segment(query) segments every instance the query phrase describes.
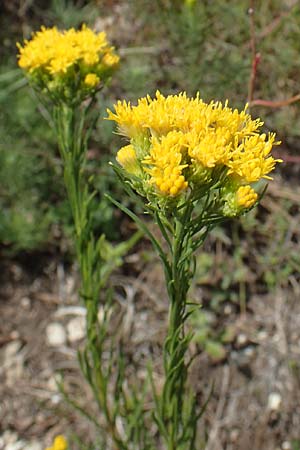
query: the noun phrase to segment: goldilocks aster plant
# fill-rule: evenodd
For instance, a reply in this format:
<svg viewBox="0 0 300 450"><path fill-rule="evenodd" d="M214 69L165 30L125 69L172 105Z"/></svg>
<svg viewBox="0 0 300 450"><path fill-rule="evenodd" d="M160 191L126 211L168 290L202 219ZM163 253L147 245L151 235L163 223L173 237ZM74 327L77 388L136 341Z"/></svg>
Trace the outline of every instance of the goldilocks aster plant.
<svg viewBox="0 0 300 450"><path fill-rule="evenodd" d="M203 242L211 228L228 218L244 214L259 202L258 182L263 179L270 179L269 174L280 160L275 160L270 154L272 146L276 144L274 134L259 133L263 123L258 119L253 120L245 110L240 112L218 102L205 103L198 97L189 99L185 93L166 97L157 92L155 99L148 97L139 100L136 107L125 102L118 102L114 112L109 111L109 119L116 121L120 133L130 139L130 144L118 150L116 171L130 195L140 202L139 193L145 201L143 206L147 213L153 217L160 230L164 246L152 233L145 223L132 212L115 200L110 199L133 219L150 238L161 259L164 268L167 290L170 301L168 327L163 349L164 383L162 391L158 392L152 382L155 402L154 417L166 450L194 450L200 446L196 437L198 420L202 411L197 410L196 397L187 384L188 369L191 362L187 355L192 333L185 324L196 305L187 301L187 296L195 268L194 252Z"/></svg>
<svg viewBox="0 0 300 450"><path fill-rule="evenodd" d="M135 235L129 240L114 247L102 236L95 236L92 226L93 216L92 201L96 193L90 186L85 173L87 142L95 121L95 112L92 108L98 91L106 84L118 65L120 59L108 42L105 33L96 33L84 26L79 30L72 29L60 32L57 28L44 28L33 34L32 38L23 45L18 44L19 51L18 60L19 66L24 70L29 81L52 115L60 152L64 167L64 177L66 189L72 212L74 224L74 236L81 277L81 297L87 309L87 341L85 350L78 355L82 372L90 385L101 414L96 418L83 409L74 400L64 397L93 422L107 442L113 442L112 447L119 450L127 449L117 427L120 414L120 405L122 401L135 405L128 393L124 400L119 388L123 372L123 361L120 353L112 338L110 342L108 332L111 303L107 295L102 319L98 319L98 310L100 291L105 287L110 273L120 262L120 258L139 239L140 233ZM134 427L130 414L126 411L127 422L130 422L128 435ZM135 411L135 421L138 416ZM103 413L105 420L101 418Z"/></svg>

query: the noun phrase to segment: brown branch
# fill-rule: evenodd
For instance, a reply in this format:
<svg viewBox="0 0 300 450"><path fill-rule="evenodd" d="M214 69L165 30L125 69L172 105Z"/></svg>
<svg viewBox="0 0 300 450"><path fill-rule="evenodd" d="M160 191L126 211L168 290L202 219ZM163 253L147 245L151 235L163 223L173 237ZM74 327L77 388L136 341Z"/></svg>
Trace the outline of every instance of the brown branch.
<svg viewBox="0 0 300 450"><path fill-rule="evenodd" d="M260 53L257 53L256 48L256 43L255 26L254 15L255 11L254 6L254 0L250 0L250 5L248 11L249 16L250 20L250 43L252 62L251 67L251 71L249 79L248 88L248 102L250 106L253 99L255 86L255 82L257 74L257 68L261 58Z"/></svg>
<svg viewBox="0 0 300 450"><path fill-rule="evenodd" d="M300 101L300 94L298 94L294 96L284 100L275 101L259 99L253 100L250 102L250 106L264 106L272 108L278 108L290 105L298 101Z"/></svg>
<svg viewBox="0 0 300 450"><path fill-rule="evenodd" d="M256 42L257 38L255 32L255 22L254 18L255 10L255 0L249 0L249 8L248 12L250 19L250 40L248 44L251 50L252 61L251 70L248 86L248 99L249 107L256 106L263 106L273 108L278 108L290 105L300 100L300 93L285 100L275 101L259 99L253 100L258 66L261 59L261 55L257 52L256 47ZM291 5L288 11L283 12L276 18L258 35L258 39L261 40L269 34L276 28L280 25L281 21L284 17L288 16L292 10L298 2L294 1Z"/></svg>

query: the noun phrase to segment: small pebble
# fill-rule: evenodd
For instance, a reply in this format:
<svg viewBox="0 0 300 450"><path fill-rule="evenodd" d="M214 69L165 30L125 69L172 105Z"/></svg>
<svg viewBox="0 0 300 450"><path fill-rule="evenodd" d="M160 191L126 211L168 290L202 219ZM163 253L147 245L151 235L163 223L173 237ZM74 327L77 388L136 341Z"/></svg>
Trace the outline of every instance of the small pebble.
<svg viewBox="0 0 300 450"><path fill-rule="evenodd" d="M259 341L263 341L267 339L268 337L268 333L264 330L262 330L258 332L257 337Z"/></svg>
<svg viewBox="0 0 300 450"><path fill-rule="evenodd" d="M86 322L84 317L80 316L79 316L70 320L68 324L67 323L67 328L68 340L71 342L75 342L80 340L84 338L86 333L85 322Z"/></svg>
<svg viewBox="0 0 300 450"><path fill-rule="evenodd" d="M3 445L11 444L17 442L18 438L17 432L16 434L15 432L8 430L6 430L1 436L1 442L3 442Z"/></svg>
<svg viewBox="0 0 300 450"><path fill-rule="evenodd" d="M273 392L269 394L268 401L268 409L271 411L278 411L280 407L282 402L282 398L280 394L277 392Z"/></svg>
<svg viewBox="0 0 300 450"><path fill-rule="evenodd" d="M288 441L286 441L282 443L282 450L291 450L292 448L291 443Z"/></svg>
<svg viewBox="0 0 300 450"><path fill-rule="evenodd" d="M23 297L20 302L21 306L26 309L30 308L31 304L31 302L29 298L27 297Z"/></svg>
<svg viewBox="0 0 300 450"><path fill-rule="evenodd" d="M243 333L240 333L237 337L237 345L240 347L244 346L247 342L248 340L247 336Z"/></svg>
<svg viewBox="0 0 300 450"><path fill-rule="evenodd" d="M27 450L27 446L25 442L23 441L18 441L14 443L10 443L6 445L5 450Z"/></svg>
<svg viewBox="0 0 300 450"><path fill-rule="evenodd" d="M228 316L232 314L233 310L233 308L231 304L226 304L224 308L224 314Z"/></svg>
<svg viewBox="0 0 300 450"><path fill-rule="evenodd" d="M60 323L54 322L48 325L46 329L46 334L47 340L49 345L54 347L63 345L66 343L67 335L66 337L66 332L64 328Z"/></svg>
<svg viewBox="0 0 300 450"><path fill-rule="evenodd" d="M60 394L55 394L51 396L51 401L53 405L56 405L60 403L62 399L62 398Z"/></svg>
<svg viewBox="0 0 300 450"><path fill-rule="evenodd" d="M250 346L246 347L243 351L244 355L250 359L255 355L255 348L253 346Z"/></svg>

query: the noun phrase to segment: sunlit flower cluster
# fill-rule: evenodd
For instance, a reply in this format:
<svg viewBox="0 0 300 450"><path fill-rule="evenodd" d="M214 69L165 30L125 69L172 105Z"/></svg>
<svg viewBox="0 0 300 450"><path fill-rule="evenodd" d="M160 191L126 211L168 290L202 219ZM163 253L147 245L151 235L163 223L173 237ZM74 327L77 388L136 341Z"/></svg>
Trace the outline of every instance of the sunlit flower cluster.
<svg viewBox="0 0 300 450"><path fill-rule="evenodd" d="M66 31L60 31L56 27L50 28L42 27L40 31L34 33L31 40L25 41L24 46L17 44L19 49L18 62L19 66L26 71L29 78L37 87L45 89L48 93L68 99L83 97L98 89L102 86L118 66L119 58L110 45L104 32L96 33L84 25L81 30L70 29Z"/></svg>
<svg viewBox="0 0 300 450"><path fill-rule="evenodd" d="M56 436L51 447L46 448L45 450L67 450L68 446L67 441L63 435L59 435L57 436Z"/></svg>
<svg viewBox="0 0 300 450"><path fill-rule="evenodd" d="M109 119L117 122L120 133L129 138L130 144L119 150L117 157L119 163L135 180L139 180L146 198L153 195L178 200L191 191L198 192L201 187L215 185L219 179L218 189L224 203L230 196L232 208L224 208L228 215L236 215L243 209L248 209L257 201L258 196L251 185L262 178L270 179L269 174L274 168L277 161L270 154L272 146L276 144L274 134L259 133L263 123L258 119L253 120L245 109L240 112L218 102L205 103L198 95L194 98L188 98L185 93L165 97L158 91L154 100L148 96L139 100L137 105L133 106L128 102L118 102L115 106L115 112L109 111Z"/></svg>

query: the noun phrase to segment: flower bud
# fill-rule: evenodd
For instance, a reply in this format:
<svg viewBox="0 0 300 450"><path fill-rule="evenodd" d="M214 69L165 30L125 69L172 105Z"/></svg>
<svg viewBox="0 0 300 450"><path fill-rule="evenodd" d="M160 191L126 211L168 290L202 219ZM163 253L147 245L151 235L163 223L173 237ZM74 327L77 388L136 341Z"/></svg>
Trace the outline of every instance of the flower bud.
<svg viewBox="0 0 300 450"><path fill-rule="evenodd" d="M136 156L136 153L134 148L131 144L126 146L125 146L120 149L117 154L117 158L116 158L119 164L130 174L134 175L138 175L140 172L140 166Z"/></svg>
<svg viewBox="0 0 300 450"><path fill-rule="evenodd" d="M256 202L258 198L258 194L255 191L249 184L245 186L241 186L236 190L228 190L224 197L225 202L223 208L223 213L225 216L232 217L236 216L240 214L244 211L252 207Z"/></svg>

